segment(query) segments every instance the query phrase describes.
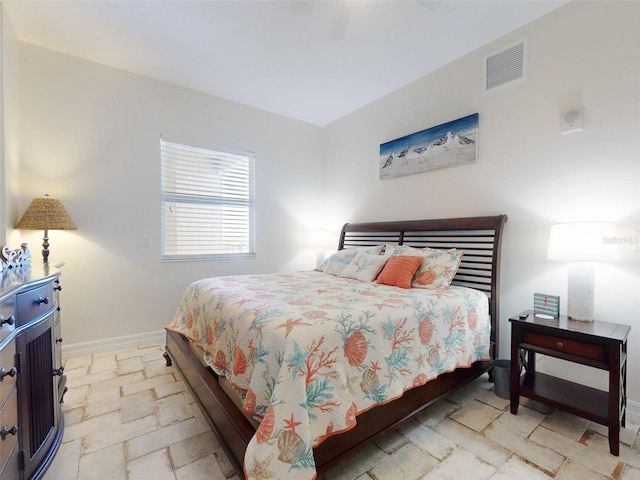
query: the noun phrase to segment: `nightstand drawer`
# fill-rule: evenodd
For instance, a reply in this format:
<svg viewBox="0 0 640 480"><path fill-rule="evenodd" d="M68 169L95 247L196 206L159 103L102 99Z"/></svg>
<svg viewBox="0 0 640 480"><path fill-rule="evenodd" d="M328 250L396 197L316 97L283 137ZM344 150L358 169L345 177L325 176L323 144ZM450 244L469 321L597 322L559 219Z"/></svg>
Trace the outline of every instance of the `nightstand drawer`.
<svg viewBox="0 0 640 480"><path fill-rule="evenodd" d="M523 339L525 343L555 351L603 362L606 360L606 354L604 346L586 343L531 331L525 331L523 334Z"/></svg>
<svg viewBox="0 0 640 480"><path fill-rule="evenodd" d="M16 295L17 307L17 326L25 325L35 318L47 312L54 304L54 299L53 295L52 284L49 283L45 285Z"/></svg>

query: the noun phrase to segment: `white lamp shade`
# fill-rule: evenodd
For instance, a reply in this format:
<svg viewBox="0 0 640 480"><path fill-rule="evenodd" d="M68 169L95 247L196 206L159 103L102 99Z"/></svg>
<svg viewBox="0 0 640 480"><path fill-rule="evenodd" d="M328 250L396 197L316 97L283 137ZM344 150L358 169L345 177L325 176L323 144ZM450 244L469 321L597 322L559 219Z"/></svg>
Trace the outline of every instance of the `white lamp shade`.
<svg viewBox="0 0 640 480"><path fill-rule="evenodd" d="M549 240L548 259L553 260L576 261L620 261L620 246L613 241L616 234L616 224L609 222L575 222L556 224L552 225Z"/></svg>

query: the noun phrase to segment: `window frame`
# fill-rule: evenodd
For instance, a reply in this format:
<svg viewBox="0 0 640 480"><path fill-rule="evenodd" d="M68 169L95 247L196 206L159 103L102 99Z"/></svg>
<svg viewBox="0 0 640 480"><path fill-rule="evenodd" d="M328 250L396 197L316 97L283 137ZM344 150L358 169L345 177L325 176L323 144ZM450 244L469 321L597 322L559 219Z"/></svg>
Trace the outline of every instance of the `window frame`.
<svg viewBox="0 0 640 480"><path fill-rule="evenodd" d="M160 181L161 197L160 201L161 227L161 262L227 259L256 258L255 225L255 153L247 151L234 150L190 144L183 142L168 140L160 137ZM247 251L238 252L208 253L167 253L167 238L171 227L167 225L166 218L167 203L179 203L185 205L205 207L209 206L234 207L247 207L246 231L247 235L246 242ZM196 158L201 155L200 160L209 159L245 159L247 168L246 189L241 192L246 194L247 199L215 195L218 191L210 195L203 195L201 190L197 195L180 193L167 188L166 175L166 162L171 163L172 168L179 170L174 159L167 159L165 151L165 145L192 153ZM175 230L175 236L179 235L177 224ZM186 232L197 233L195 228ZM221 224L225 217L224 213L221 218ZM178 188L174 183L173 188ZM193 165L197 165L197 159Z"/></svg>

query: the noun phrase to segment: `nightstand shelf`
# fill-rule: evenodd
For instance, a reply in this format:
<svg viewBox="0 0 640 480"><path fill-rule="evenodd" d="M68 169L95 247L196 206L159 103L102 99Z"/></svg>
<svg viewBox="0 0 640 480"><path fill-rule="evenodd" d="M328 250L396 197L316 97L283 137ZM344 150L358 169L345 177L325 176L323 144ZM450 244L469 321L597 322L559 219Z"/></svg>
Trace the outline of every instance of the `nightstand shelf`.
<svg viewBox="0 0 640 480"><path fill-rule="evenodd" d="M533 375L525 375L521 377L520 395L579 416L601 424L607 425L608 419L608 404L609 396L608 392L603 391L538 372Z"/></svg>
<svg viewBox="0 0 640 480"><path fill-rule="evenodd" d="M520 395L608 427L610 451L613 455L619 455L619 443L620 425L625 426L626 404L627 340L630 330L629 326L600 321L584 322L571 320L566 317L547 319L534 316L533 311L527 311L520 315L510 318L512 332L511 347L511 368L510 389L511 413L517 414ZM536 357L538 353L609 372L608 392L535 371ZM525 373L521 374L524 367Z"/></svg>

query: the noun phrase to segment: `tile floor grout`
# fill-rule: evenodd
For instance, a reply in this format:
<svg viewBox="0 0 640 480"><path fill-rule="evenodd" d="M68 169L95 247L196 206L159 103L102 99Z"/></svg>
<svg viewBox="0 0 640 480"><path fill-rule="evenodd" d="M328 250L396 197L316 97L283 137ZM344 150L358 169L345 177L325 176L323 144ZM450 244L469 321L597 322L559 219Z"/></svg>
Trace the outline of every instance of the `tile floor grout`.
<svg viewBox="0 0 640 480"><path fill-rule="evenodd" d="M319 480L398 480L464 478L469 480L590 479L640 480L640 442L637 425L628 425L621 433L621 450L619 458L609 454L605 427L527 400L522 401L518 415L509 414L509 402L496 396L485 375L447 399L437 403L399 429L325 474ZM66 426L62 444L54 461L45 476L45 480L148 480L179 480L188 479L239 480L222 447L176 371L164 364L162 345L121 350L65 360L68 389L63 406Z"/></svg>

